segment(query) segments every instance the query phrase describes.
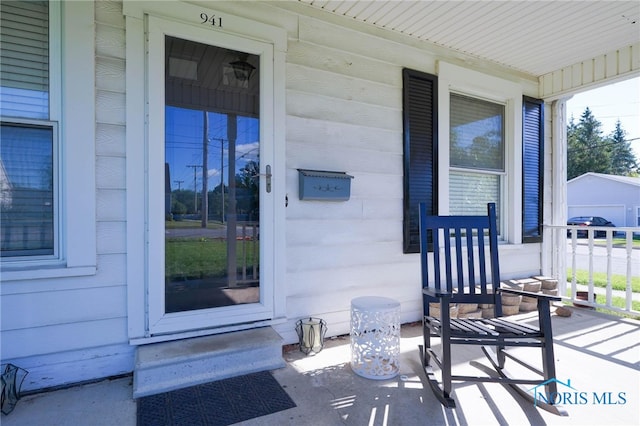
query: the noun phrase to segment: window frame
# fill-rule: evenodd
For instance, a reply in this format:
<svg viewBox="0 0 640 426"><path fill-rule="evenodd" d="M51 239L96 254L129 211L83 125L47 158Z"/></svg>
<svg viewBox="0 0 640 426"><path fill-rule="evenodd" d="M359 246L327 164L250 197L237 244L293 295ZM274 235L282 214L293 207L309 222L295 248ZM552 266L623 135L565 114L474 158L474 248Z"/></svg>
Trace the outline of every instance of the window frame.
<svg viewBox="0 0 640 426"><path fill-rule="evenodd" d="M521 244L521 173L515 173L519 166L521 157L522 113L522 97L524 89L521 84L502 78L441 61L438 64L440 96L438 100L440 113L439 125L441 137L439 142L443 148L439 150L440 154L438 161L448 166L439 173L439 191L448 195L450 185L448 173L449 167L450 96L452 92L505 105L504 130L505 165L501 204L497 206L497 213L500 223L500 231L501 240L514 244ZM439 208L441 214L445 215L450 214L449 197L441 197Z"/></svg>
<svg viewBox="0 0 640 426"><path fill-rule="evenodd" d="M94 40L95 28L93 2L65 2L49 1L49 8L49 68L49 95L50 103L49 120L30 120L40 125L49 122L56 123L54 154L54 180L58 180L53 194L57 205L56 254L48 258L25 257L0 258L3 286L9 282L32 279L92 275L96 272L97 254L96 219L95 94L95 61L86 58L95 58ZM8 117L1 120L7 122L21 122L25 120Z"/></svg>
<svg viewBox="0 0 640 426"><path fill-rule="evenodd" d="M1 257L0 260L5 264L10 264L21 263L26 261L35 262L44 262L57 261L60 255L60 240L59 236L60 222L60 210L59 183L60 179L59 154L59 139L58 122L47 119L33 119L13 117L8 117L0 120L3 125L8 125L23 128L47 128L51 129L52 135L51 145L52 151L52 156L53 204L52 208L53 220L53 241L52 254L40 255L21 255Z"/></svg>

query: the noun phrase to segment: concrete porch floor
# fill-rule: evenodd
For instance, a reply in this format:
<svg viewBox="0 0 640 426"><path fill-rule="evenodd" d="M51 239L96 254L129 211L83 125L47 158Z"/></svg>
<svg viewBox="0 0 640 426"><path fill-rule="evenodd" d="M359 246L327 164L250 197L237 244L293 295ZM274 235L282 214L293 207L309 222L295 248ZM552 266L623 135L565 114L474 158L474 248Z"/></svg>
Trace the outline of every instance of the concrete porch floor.
<svg viewBox="0 0 640 426"><path fill-rule="evenodd" d="M298 406L294 408L241 423L249 426L314 425L388 425L393 426L434 425L524 425L640 425L640 322L613 317L578 308L572 308L574 314L568 318L553 316L557 378L565 384L569 379L572 389L559 387L559 391L568 392L570 404L564 405L570 416L561 417L539 409L507 387L490 383L459 383L453 386L457 409L444 409L433 395L421 370L418 347L421 343L421 327L417 325L402 326L400 375L393 379L381 381L365 379L354 374L350 367L349 337L328 339L325 348L317 355L307 356L296 349L285 353L286 367L272 372ZM45 393L30 395L21 399L12 413L0 419L3 426L26 425L34 426L65 425L136 425L136 404L132 397L131 376ZM476 349L458 346L454 353L458 367L473 373L482 373L478 368L469 365L470 356L486 366L490 364ZM517 316L524 321L535 320L532 314ZM537 350L532 355L539 358Z"/></svg>

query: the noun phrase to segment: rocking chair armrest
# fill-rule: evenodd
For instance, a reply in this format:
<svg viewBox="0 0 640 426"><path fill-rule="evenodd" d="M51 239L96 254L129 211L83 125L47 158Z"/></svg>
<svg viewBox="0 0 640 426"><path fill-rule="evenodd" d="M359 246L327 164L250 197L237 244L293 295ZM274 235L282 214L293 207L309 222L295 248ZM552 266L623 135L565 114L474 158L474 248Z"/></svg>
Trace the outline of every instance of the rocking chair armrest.
<svg viewBox="0 0 640 426"><path fill-rule="evenodd" d="M522 290L507 288L502 287L498 289L498 292L503 292L518 295L536 298L537 299L545 299L549 301L560 301L562 297L541 293L535 293Z"/></svg>
<svg viewBox="0 0 640 426"><path fill-rule="evenodd" d="M448 298L452 297L453 293L445 290L442 290L430 288L423 288L422 290L424 295L434 298Z"/></svg>

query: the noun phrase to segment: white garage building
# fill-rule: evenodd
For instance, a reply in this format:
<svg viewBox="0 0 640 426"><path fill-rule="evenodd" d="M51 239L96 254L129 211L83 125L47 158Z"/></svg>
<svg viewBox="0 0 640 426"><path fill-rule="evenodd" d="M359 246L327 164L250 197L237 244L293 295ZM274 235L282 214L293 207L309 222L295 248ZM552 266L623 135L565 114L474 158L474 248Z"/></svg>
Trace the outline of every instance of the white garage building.
<svg viewBox="0 0 640 426"><path fill-rule="evenodd" d="M567 190L568 217L583 216L601 216L612 222L618 227L629 227L640 226L640 177L628 177L588 172L567 182Z"/></svg>

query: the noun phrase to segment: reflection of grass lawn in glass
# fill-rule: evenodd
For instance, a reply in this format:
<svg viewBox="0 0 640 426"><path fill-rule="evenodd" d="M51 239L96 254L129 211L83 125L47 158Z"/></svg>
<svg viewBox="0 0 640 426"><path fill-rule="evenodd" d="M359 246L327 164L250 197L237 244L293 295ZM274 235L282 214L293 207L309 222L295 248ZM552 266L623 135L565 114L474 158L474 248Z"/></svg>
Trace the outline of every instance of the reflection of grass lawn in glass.
<svg viewBox="0 0 640 426"><path fill-rule="evenodd" d="M200 237L168 237L165 241L165 275L169 281L178 281L190 279L215 278L221 278L227 276L227 241L223 239ZM247 275L253 275L253 265L259 266L258 247L258 242L249 240L237 240L236 252L237 272L242 273L244 256L246 253ZM167 222L167 228L198 228L195 222ZM220 223L211 223L208 228L221 228Z"/></svg>
<svg viewBox="0 0 640 426"><path fill-rule="evenodd" d="M178 221L165 221L165 229L182 229L186 228L195 229L201 229L201 220L182 220ZM225 226L218 221L208 221L207 225L207 229L219 229Z"/></svg>
<svg viewBox="0 0 640 426"><path fill-rule="evenodd" d="M226 244L222 241L216 241L197 238L167 238L165 244L165 256L166 262L165 267L166 275L170 280L193 279L197 279L207 277L222 277L227 273L226 268Z"/></svg>

